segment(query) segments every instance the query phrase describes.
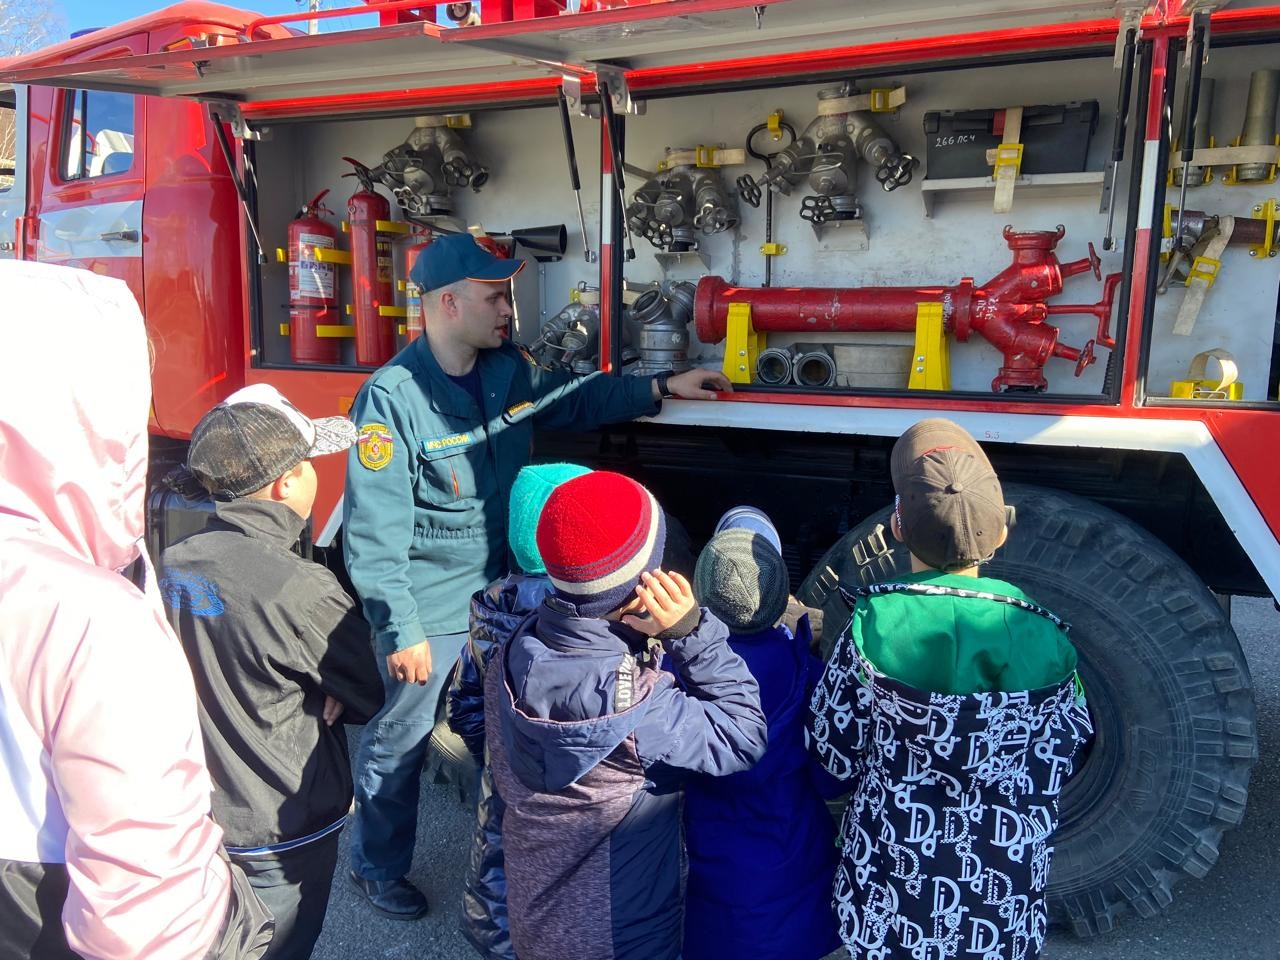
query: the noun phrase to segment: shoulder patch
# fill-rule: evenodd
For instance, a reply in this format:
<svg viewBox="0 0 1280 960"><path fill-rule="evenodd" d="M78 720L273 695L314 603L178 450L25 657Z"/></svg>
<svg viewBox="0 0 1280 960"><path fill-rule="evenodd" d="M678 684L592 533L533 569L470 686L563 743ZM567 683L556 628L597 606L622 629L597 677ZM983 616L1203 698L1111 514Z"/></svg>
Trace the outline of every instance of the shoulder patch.
<svg viewBox="0 0 1280 960"><path fill-rule="evenodd" d="M506 417L514 417L534 407L534 402L526 400L517 403L507 408L506 413Z"/></svg>
<svg viewBox="0 0 1280 960"><path fill-rule="evenodd" d="M225 607L215 584L206 578L192 573L173 571L160 580L159 587L167 605L175 610L186 610L195 616L216 617L224 613Z"/></svg>
<svg viewBox="0 0 1280 960"><path fill-rule="evenodd" d="M363 466L370 470L380 470L391 462L393 451L393 438L387 426L382 423L372 422L360 426L357 442L358 459Z"/></svg>

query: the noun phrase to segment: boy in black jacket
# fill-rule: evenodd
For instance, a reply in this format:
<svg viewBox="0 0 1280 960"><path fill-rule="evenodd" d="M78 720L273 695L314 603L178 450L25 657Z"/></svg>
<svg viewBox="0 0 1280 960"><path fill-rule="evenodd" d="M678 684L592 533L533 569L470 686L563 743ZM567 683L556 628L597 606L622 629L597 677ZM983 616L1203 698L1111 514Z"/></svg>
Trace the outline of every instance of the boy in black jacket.
<svg viewBox="0 0 1280 960"><path fill-rule="evenodd" d="M276 933L266 957L277 960L309 957L323 922L336 863L339 833L352 803L353 789L346 739L336 719L364 722L380 708L384 693L369 643L369 627L331 572L291 552L309 517L318 485L310 457L345 449L356 439L353 425L341 416L312 422L270 385L258 384L237 391L203 417L193 432L186 466L217 501L210 526L166 550L161 559L161 585L170 619L190 659L200 703L200 719L214 791L212 807L230 857L242 866L259 896L276 917Z"/></svg>

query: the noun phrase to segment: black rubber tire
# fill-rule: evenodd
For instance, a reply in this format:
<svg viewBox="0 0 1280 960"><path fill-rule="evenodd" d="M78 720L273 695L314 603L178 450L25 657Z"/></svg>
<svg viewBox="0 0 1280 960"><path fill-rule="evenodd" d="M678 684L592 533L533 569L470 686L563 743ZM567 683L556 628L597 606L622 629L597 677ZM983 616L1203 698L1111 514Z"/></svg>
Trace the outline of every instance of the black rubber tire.
<svg viewBox="0 0 1280 960"><path fill-rule="evenodd" d="M1005 497L1018 511L1008 542L984 573L1013 583L1069 622L1098 736L1083 764L1064 791L1049 890L1050 918L1084 938L1108 931L1126 908L1148 918L1170 905L1174 883L1182 876L1204 877L1217 859L1221 834L1242 820L1257 743L1252 685L1238 639L1216 598L1172 551L1126 518L1081 497L1032 486L1008 484ZM844 584L883 580L910 570L908 552L887 533L888 507L846 534L814 569L796 594L802 602L822 607L827 626L847 625L849 612L831 583L830 569ZM823 636L826 653L842 627Z"/></svg>

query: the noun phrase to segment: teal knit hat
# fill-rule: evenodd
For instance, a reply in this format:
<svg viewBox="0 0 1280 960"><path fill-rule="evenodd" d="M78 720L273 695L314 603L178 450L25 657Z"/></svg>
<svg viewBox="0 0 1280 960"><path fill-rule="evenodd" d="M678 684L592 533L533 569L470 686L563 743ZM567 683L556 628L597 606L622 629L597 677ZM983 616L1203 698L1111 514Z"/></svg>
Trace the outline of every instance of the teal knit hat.
<svg viewBox="0 0 1280 960"><path fill-rule="evenodd" d="M518 567L527 574L540 575L547 573L536 541L537 526L542 511L553 490L562 483L591 472L588 468L568 463L550 463L525 466L520 470L512 486L509 513L508 534L510 548Z"/></svg>

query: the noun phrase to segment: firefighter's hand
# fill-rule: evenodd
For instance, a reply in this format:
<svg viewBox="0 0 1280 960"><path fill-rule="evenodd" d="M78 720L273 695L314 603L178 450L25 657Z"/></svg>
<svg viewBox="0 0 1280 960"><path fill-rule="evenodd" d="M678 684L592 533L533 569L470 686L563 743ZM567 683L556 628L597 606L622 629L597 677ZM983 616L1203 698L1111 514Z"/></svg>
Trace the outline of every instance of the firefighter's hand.
<svg viewBox="0 0 1280 960"><path fill-rule="evenodd" d="M641 574L641 582L636 589L636 594L647 616L623 615L623 622L647 636L654 637L668 630L696 611L697 606L690 583L678 572L669 573L659 570L652 573L646 572Z"/></svg>
<svg viewBox="0 0 1280 960"><path fill-rule="evenodd" d="M344 710L344 705L332 696L326 695L324 701L322 712L322 717L327 726L331 726L338 720Z"/></svg>
<svg viewBox="0 0 1280 960"><path fill-rule="evenodd" d="M666 382L668 391L679 398L712 400L716 399L716 391L725 392L732 392L732 385L725 375L719 371L695 367L682 373L671 375Z"/></svg>
<svg viewBox="0 0 1280 960"><path fill-rule="evenodd" d="M386 658L388 673L393 680L409 683L426 684L432 669L432 662L429 644L425 640L418 644L388 655Z"/></svg>

